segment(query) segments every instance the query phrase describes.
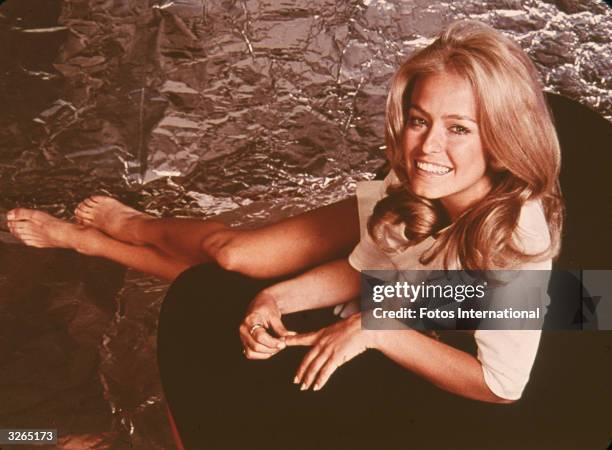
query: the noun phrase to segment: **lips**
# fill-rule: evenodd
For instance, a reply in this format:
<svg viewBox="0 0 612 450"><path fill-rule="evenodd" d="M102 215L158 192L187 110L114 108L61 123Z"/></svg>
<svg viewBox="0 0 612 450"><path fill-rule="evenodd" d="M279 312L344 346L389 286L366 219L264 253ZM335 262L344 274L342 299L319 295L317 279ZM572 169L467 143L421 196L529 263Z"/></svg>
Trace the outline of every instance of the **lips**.
<svg viewBox="0 0 612 450"><path fill-rule="evenodd" d="M416 168L420 171L428 174L439 175L444 175L452 171L452 168L428 162L420 161L416 160L415 162Z"/></svg>

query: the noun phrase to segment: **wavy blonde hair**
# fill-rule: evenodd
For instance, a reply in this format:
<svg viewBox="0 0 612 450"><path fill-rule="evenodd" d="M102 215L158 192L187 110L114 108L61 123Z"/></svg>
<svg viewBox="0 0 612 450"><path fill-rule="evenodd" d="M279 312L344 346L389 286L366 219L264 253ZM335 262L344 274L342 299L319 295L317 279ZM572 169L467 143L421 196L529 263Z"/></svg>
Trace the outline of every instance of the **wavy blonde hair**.
<svg viewBox="0 0 612 450"><path fill-rule="evenodd" d="M377 204L368 224L369 233L378 244L384 247L383 224L406 224L407 246L415 245L441 230L448 220L439 202L419 197L410 190L402 143L402 136L407 118L407 108L415 81L419 77L448 72L464 77L472 84L477 106L477 115L483 147L487 153L493 185L492 190L475 206L466 211L441 233L432 248L421 257L421 262L427 264L445 249L444 267L449 268L455 260L466 270L477 270L513 267L519 263L558 256L563 217L563 202L559 185L560 151L557 136L535 67L529 58L515 42L480 22L462 21L451 24L430 45L412 55L398 70L392 80L386 108L386 134L387 154L391 167L400 179L400 185L389 186L386 197ZM529 200L541 200L550 234L550 246L538 254L525 254L513 237L522 207Z"/></svg>

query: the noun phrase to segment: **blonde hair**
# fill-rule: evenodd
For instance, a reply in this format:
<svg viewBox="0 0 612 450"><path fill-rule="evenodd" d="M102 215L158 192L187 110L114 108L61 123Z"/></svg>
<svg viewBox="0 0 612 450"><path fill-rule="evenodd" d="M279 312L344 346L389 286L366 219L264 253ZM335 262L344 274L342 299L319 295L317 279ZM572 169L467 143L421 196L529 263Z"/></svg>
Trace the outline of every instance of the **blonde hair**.
<svg viewBox="0 0 612 450"><path fill-rule="evenodd" d="M475 95L481 139L488 156L493 185L492 190L475 206L466 211L448 228L441 233L432 248L420 258L425 265L430 262L444 249L448 250L443 264L448 268L454 259L465 269L476 270L512 267L521 262L557 256L559 249L563 215L563 203L558 181L560 169L560 151L557 136L535 67L529 58L515 42L482 23L469 21L451 23L430 45L412 55L398 70L392 80L386 108L386 139L388 160L402 184L388 187L386 197L377 204L368 224L370 235L383 247L382 225L405 223L407 246L416 245L445 226L445 214L439 202L419 197L410 190L402 145L402 136L407 118L407 107L417 77L448 72L464 77L471 83ZM550 235L550 247L536 255L524 253L513 239L522 207L527 200L538 200L542 203Z"/></svg>

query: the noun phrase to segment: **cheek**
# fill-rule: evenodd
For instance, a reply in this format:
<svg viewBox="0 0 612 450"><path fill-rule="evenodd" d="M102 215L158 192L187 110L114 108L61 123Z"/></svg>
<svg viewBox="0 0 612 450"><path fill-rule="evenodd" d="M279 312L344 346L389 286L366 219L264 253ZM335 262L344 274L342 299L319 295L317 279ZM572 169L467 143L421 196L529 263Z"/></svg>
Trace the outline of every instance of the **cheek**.
<svg viewBox="0 0 612 450"><path fill-rule="evenodd" d="M414 132L405 132L402 141L402 151L405 161L409 163L411 159L413 159L414 154L415 150L418 146L419 139L419 135Z"/></svg>
<svg viewBox="0 0 612 450"><path fill-rule="evenodd" d="M482 148L479 144L464 145L456 146L449 154L449 158L455 167L457 176L475 176L484 175L487 170L487 162L485 154Z"/></svg>
<svg viewBox="0 0 612 450"><path fill-rule="evenodd" d="M413 140L408 132L405 132L403 136L402 143L403 154L409 154L413 146L411 144Z"/></svg>

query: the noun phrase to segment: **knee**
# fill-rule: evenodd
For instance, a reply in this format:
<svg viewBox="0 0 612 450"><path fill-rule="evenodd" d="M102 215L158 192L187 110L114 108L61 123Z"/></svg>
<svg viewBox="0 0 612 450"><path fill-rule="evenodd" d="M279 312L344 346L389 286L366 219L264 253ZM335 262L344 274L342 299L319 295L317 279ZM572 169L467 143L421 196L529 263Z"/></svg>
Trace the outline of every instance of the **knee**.
<svg viewBox="0 0 612 450"><path fill-rule="evenodd" d="M204 238L201 244L202 250L222 268L228 271L238 271L237 267L239 263L240 251L239 235L244 232L230 229L224 227L215 231Z"/></svg>
<svg viewBox="0 0 612 450"><path fill-rule="evenodd" d="M239 246L233 243L229 242L218 250L215 258L219 266L228 271L238 272L242 273L243 265L242 257Z"/></svg>
<svg viewBox="0 0 612 450"><path fill-rule="evenodd" d="M235 272L245 275L257 278L261 278L258 274L258 268L261 264L260 260L252 255L249 247L250 241L250 231L225 229L214 233L204 242L204 246L208 247L209 253L220 267L226 271Z"/></svg>

